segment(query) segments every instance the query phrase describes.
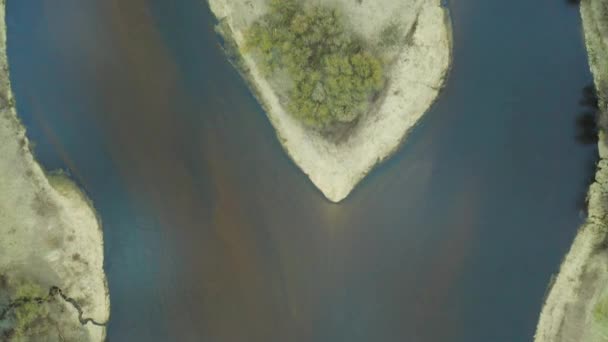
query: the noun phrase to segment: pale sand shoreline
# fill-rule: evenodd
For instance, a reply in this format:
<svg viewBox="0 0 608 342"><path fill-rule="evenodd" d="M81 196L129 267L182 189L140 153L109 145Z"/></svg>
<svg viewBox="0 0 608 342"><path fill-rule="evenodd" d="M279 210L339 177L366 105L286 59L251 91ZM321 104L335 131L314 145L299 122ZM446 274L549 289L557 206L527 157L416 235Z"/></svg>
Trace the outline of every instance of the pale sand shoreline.
<svg viewBox="0 0 608 342"><path fill-rule="evenodd" d="M57 285L68 296L76 300L82 308L86 318L92 318L98 322L106 322L109 317L109 294L103 266L103 235L99 221L89 199L74 183L61 173L47 175L32 155L24 128L17 116L10 84L6 51L5 4L3 0L0 9L0 65L5 72L0 72L0 168L0 237L0 274L10 277L29 279L44 288ZM77 311L70 305L63 303L65 312L60 320L70 326L62 326L64 337L73 340L101 341L105 340L105 327L88 324L82 326L78 320ZM45 340L54 342L57 336L47 336Z"/></svg>
<svg viewBox="0 0 608 342"><path fill-rule="evenodd" d="M588 217L586 222L580 229L570 250L561 265L560 270L551 287L542 309L535 336L535 342L555 342L564 341L591 342L608 341L598 333L592 316L593 306L605 292L608 285L608 253L606 249L608 204L608 149L605 144L604 133L600 133L599 150L600 160L598 164L594 183L590 186L588 194ZM599 68L598 59L608 57L606 53L607 42L600 32L600 22L596 16L597 12L593 7L601 5L601 1L591 0L582 0L581 5L581 13L590 63L596 86L599 90L606 76ZM601 101L600 108L606 109L606 104ZM603 115L608 115L605 111Z"/></svg>
<svg viewBox="0 0 608 342"><path fill-rule="evenodd" d="M401 51L391 71L384 99L378 109L361 118L360 122L345 140L339 143L329 141L316 132L306 128L284 110L277 95L267 80L263 77L251 56L243 54L241 69L274 127L281 144L292 159L328 199L334 202L342 201L373 167L397 151L409 132L435 101L446 80L451 64L452 40L451 22L447 9L441 6L440 0L413 0L403 1L391 0L365 1L363 5L353 5L352 1L345 5L345 0L326 0L342 6L359 34L365 37L373 37L380 29L379 25L394 20L397 13L404 28L416 27L410 45ZM243 46L243 30L266 10L264 0L209 0L211 10L220 21L227 24L230 32L224 32L239 48ZM377 17L371 18L369 13Z"/></svg>

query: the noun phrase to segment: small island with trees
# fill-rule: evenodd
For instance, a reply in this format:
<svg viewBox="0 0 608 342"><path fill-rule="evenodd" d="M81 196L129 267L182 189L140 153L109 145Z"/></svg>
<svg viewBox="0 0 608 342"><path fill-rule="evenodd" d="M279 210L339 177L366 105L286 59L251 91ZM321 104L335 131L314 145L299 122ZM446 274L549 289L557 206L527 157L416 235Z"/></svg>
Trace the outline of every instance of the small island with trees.
<svg viewBox="0 0 608 342"><path fill-rule="evenodd" d="M389 156L397 149L409 131L434 102L445 82L451 62L451 25L447 9L437 0L209 0L211 10L219 20L218 31L224 39L226 50L265 110L286 152L330 201L337 202L345 198L355 186L376 164Z"/></svg>

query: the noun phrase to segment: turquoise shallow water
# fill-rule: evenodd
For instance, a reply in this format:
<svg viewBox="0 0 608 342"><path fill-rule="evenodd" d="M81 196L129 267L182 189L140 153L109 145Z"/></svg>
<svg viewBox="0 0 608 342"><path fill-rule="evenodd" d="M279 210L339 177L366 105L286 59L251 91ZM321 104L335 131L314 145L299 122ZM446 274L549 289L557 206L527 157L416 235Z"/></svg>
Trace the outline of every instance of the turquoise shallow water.
<svg viewBox="0 0 608 342"><path fill-rule="evenodd" d="M199 0L89 0L23 1L9 0L7 13L10 65L19 113L36 145L37 158L49 169L66 168L90 195L103 220L107 271L112 302L109 341L531 341L549 276L556 271L583 217L581 207L596 153L594 146L577 142L577 118L586 110L580 103L583 89L590 81L577 10L565 1L524 1L453 0L449 3L454 21L454 67L445 91L399 152L365 179L346 201L338 205L327 202L283 152L263 111L222 54L207 5Z"/></svg>

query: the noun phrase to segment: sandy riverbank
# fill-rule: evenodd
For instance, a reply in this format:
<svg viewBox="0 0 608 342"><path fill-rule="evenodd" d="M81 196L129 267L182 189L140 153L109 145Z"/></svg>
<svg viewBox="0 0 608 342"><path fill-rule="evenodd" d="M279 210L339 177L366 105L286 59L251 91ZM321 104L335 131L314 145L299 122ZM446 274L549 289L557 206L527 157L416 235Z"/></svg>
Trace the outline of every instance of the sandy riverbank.
<svg viewBox="0 0 608 342"><path fill-rule="evenodd" d="M580 229L570 250L566 256L545 301L540 317L535 337L536 342L562 342L570 341L591 342L608 341L597 328L593 318L593 309L608 287L608 250L606 246L608 230L608 152L605 134L600 132L599 147L600 160L598 164L594 183L590 187L588 194L588 217L586 222ZM601 99L608 73L604 66L608 58L608 21L602 8L608 9L608 0L581 0L581 13L591 70L594 76L594 81L600 95L600 107L603 111L602 116L608 115L606 99Z"/></svg>
<svg viewBox="0 0 608 342"><path fill-rule="evenodd" d="M325 0L326 5L338 7L348 19L348 26L368 42L377 41L381 30L389 23L398 22L408 40L394 52L387 52L393 62L387 71L388 83L378 103L374 103L374 109L362 117L347 137L339 142L329 141L320 134L305 127L285 111L277 94L269 81L265 79L251 56L247 54L242 55L242 69L259 101L265 109L282 145L295 163L302 169L330 201L338 202L345 198L373 167L396 151L410 130L434 102L444 84L450 67L452 44L451 22L447 10L441 6L440 0L382 0L357 2L350 0ZM255 20L266 11L266 0L209 0L211 10L224 25L224 32L240 49L243 45L243 32Z"/></svg>
<svg viewBox="0 0 608 342"><path fill-rule="evenodd" d="M90 202L77 186L64 175L59 173L47 175L33 157L24 128L18 120L11 91L6 53L6 33L4 0L0 7L0 69L0 104L0 200L0 275L3 290L0 307L6 305L10 295L12 281L23 281L33 283L48 291L51 286L58 286L68 296L76 300L83 310L85 317L90 317L99 322L106 322L109 316L109 297L103 266L103 238L100 224ZM48 304L55 322L52 332L43 336L45 341L103 341L105 337L105 327L79 323L77 311L72 306L60 301ZM6 322L1 322L0 328L6 328ZM28 340L37 340L35 336L30 336Z"/></svg>

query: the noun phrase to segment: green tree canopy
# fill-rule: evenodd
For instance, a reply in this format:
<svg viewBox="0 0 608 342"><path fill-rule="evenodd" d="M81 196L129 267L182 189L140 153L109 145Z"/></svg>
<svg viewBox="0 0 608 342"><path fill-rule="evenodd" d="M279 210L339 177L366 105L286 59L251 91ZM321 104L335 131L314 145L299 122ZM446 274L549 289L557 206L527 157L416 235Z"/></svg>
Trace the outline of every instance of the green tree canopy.
<svg viewBox="0 0 608 342"><path fill-rule="evenodd" d="M263 70L270 74L278 69L286 71L294 85L289 94L288 111L308 125L317 128L325 128L337 122L351 122L363 111L373 95L381 89L383 82L382 62L373 53L364 47L363 43L351 33L347 32L336 10L319 6L304 7L296 0L270 0L270 11L253 24L246 33L246 50L255 52L259 56Z"/></svg>

